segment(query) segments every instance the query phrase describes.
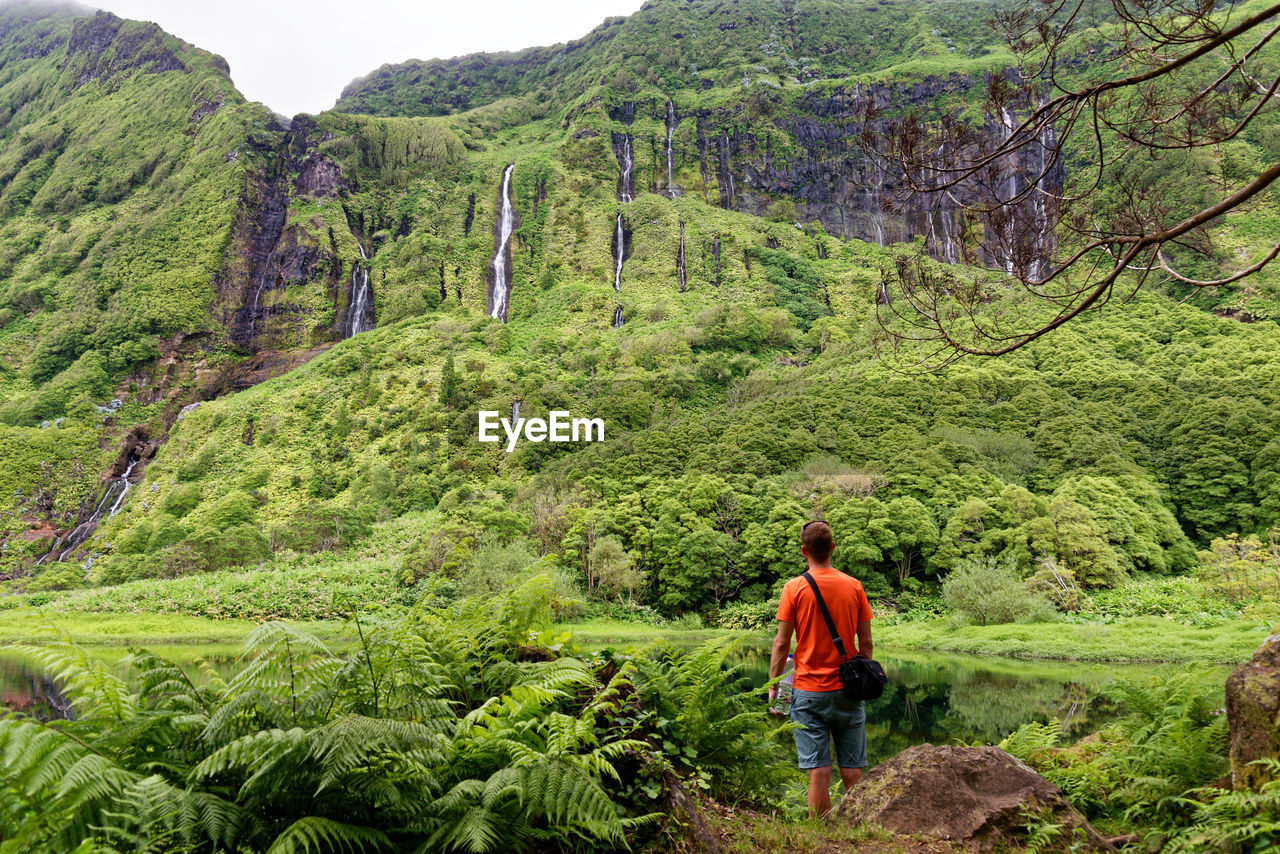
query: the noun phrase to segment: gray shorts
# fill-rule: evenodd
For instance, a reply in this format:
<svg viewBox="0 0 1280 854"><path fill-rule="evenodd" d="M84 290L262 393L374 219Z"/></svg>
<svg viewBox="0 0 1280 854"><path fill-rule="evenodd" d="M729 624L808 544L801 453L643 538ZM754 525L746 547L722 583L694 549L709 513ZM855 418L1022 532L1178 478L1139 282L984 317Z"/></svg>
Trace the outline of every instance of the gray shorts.
<svg viewBox="0 0 1280 854"><path fill-rule="evenodd" d="M863 702L845 699L841 691L821 692L795 690L792 697L790 718L802 726L793 732L797 750L799 768L804 770L831 766L831 743L834 739L838 767L844 768L864 768L866 763L865 711Z"/></svg>

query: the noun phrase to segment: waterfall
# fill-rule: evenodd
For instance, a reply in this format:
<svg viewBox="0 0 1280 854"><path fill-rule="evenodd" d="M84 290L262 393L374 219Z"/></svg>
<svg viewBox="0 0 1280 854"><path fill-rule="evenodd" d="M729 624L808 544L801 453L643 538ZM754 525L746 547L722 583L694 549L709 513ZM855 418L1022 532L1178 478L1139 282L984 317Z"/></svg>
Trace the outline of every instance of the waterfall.
<svg viewBox="0 0 1280 854"><path fill-rule="evenodd" d="M1035 224L1034 258L1032 262L1029 278L1037 281L1043 273L1043 267L1050 262L1054 233L1048 210L1048 200L1050 196L1048 171L1050 166L1046 161L1046 153L1056 149L1056 138L1052 125L1046 120L1037 137L1037 146L1039 153L1039 164L1033 200L1033 212Z"/></svg>
<svg viewBox="0 0 1280 854"><path fill-rule="evenodd" d="M619 199L623 202L631 202L633 198L632 191L633 187L632 180L633 163L632 138L630 134L622 134L622 149L619 155L620 169L620 184Z"/></svg>
<svg viewBox="0 0 1280 854"><path fill-rule="evenodd" d="M97 529L104 517L108 519L114 516L120 508L132 485L130 478L138 462L137 458L130 456L124 473L109 482L89 518L75 526L69 533L55 543L47 554L36 563L42 563L56 552L55 561L63 561L84 543Z"/></svg>
<svg viewBox="0 0 1280 854"><path fill-rule="evenodd" d="M669 99L667 103L666 138L667 189L669 197L676 198L677 192L673 178L673 135L676 125L676 117L672 101Z"/></svg>
<svg viewBox="0 0 1280 854"><path fill-rule="evenodd" d="M722 179L724 183L721 194L722 198L722 206L728 209L732 209L735 192L734 180L731 172L730 155L729 147L730 143L727 133L727 129L722 129L720 141L720 166L722 173Z"/></svg>
<svg viewBox="0 0 1280 854"><path fill-rule="evenodd" d="M686 252L685 245L685 225L682 220L680 223L680 238L677 262L679 284L681 293L686 292L687 284Z"/></svg>
<svg viewBox="0 0 1280 854"><path fill-rule="evenodd" d="M947 207L947 201L950 196L948 190L935 191L935 201L933 209L930 214L929 227L930 236L934 244L935 251L941 260L954 264L959 263L959 254L953 232L952 217ZM939 165L939 170L946 168L946 146L944 142L935 152L934 157ZM935 171L936 178L935 185L943 180L940 171ZM941 225L940 230L935 224L935 220Z"/></svg>
<svg viewBox="0 0 1280 854"><path fill-rule="evenodd" d="M512 401L512 408L511 423L516 424L520 421L521 401L519 398Z"/></svg>
<svg viewBox="0 0 1280 854"><path fill-rule="evenodd" d="M498 223L495 254L493 258L494 279L491 300L491 317L499 319L505 323L507 318L509 289L508 284L507 258L509 241L514 227L514 212L511 200L510 187L514 164L510 164L504 169L501 191L501 208Z"/></svg>
<svg viewBox="0 0 1280 854"><path fill-rule="evenodd" d="M872 172L870 177L872 182L869 203L871 223L875 241L880 246L886 245L881 192L882 175L878 164L872 159L871 164Z"/></svg>
<svg viewBox="0 0 1280 854"><path fill-rule="evenodd" d="M1007 207L1004 212L1007 220L1004 238L1006 244L1004 248L1005 254L1005 269L1008 274L1013 275L1015 271L1016 217L1014 209ZM1017 196L1017 160L1015 152L1013 156L1013 164L1008 170L1008 174L1005 180L1005 204ZM1006 108L1001 107L1001 122L1004 129L1004 142L1012 139L1016 126L1012 117Z"/></svg>
<svg viewBox="0 0 1280 854"><path fill-rule="evenodd" d="M372 296L370 280L370 271L368 265L357 262L353 265L351 287L351 293L347 315L344 325L343 338L347 339L373 328L372 317ZM367 261L368 257L362 245L358 244L362 261Z"/></svg>
<svg viewBox="0 0 1280 854"><path fill-rule="evenodd" d="M943 254L945 260L950 263L955 264L959 263L959 257L958 248L952 230L952 219L944 205L938 210L940 222L942 226Z"/></svg>
<svg viewBox="0 0 1280 854"><path fill-rule="evenodd" d="M193 411L201 405L202 401L196 401L182 407L174 421L181 420L190 412Z"/></svg>
<svg viewBox="0 0 1280 854"><path fill-rule="evenodd" d="M615 309L613 320L613 328L618 329L622 327L624 320L623 309L621 305L618 305Z"/></svg>
<svg viewBox="0 0 1280 854"><path fill-rule="evenodd" d="M252 339L258 331L257 323L262 312L261 300L264 291L275 283L271 262L274 251L281 237L287 217L288 186L279 181L273 181L265 190L262 208L256 224L256 232L250 243L253 265L248 286L253 294L251 302L243 309L247 322L247 329L241 327L246 341Z"/></svg>
<svg viewBox="0 0 1280 854"><path fill-rule="evenodd" d="M623 217L620 211L617 216L617 222L615 236L615 272L614 285L615 291L621 292L621 278L624 260L625 250L625 234L623 224Z"/></svg>

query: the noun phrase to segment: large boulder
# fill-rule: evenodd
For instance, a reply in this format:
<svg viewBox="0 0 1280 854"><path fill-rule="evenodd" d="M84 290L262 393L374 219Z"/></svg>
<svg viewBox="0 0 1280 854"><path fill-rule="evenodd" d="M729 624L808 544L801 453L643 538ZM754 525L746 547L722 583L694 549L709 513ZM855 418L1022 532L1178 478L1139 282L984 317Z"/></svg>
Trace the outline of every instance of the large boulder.
<svg viewBox="0 0 1280 854"><path fill-rule="evenodd" d="M1084 850L1116 851L1065 798L1060 789L1015 757L996 747L959 747L922 744L907 749L872 770L838 805L836 820L875 824L895 832L932 836L980 853L1016 846L1027 838L1029 824L1045 822L1061 825L1063 850L1076 841L1085 841Z"/></svg>
<svg viewBox="0 0 1280 854"><path fill-rule="evenodd" d="M1250 661L1237 668L1228 678L1226 684L1226 710L1230 731L1230 755L1233 785L1237 788L1257 788L1272 778L1262 768L1249 763L1266 758L1280 758L1280 632L1267 638Z"/></svg>

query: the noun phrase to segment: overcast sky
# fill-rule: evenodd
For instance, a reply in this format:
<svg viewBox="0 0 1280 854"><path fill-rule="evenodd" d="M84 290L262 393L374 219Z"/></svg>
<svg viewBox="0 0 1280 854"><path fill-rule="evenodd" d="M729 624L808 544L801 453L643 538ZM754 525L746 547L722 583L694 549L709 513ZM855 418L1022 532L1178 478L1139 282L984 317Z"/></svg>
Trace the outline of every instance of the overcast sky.
<svg viewBox="0 0 1280 854"><path fill-rule="evenodd" d="M332 106L345 84L385 63L454 56L481 51L506 51L567 41L583 36L608 17L637 11L643 0L455 0L451 2L399 0L357 0L353 2L276 0L84 0L91 5L109 10L122 17L153 21L171 33L203 49L222 55L228 61L235 84L246 96L290 117L300 112L317 113Z"/></svg>

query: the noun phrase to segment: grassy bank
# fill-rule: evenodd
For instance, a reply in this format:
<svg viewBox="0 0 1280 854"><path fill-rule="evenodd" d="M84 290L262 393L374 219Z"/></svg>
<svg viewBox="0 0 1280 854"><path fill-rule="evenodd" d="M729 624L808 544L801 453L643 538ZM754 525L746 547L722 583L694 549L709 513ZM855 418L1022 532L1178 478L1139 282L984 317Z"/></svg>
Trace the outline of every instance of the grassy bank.
<svg viewBox="0 0 1280 854"><path fill-rule="evenodd" d="M1125 663L1189 663L1238 664L1248 659L1269 633L1267 625L1253 620L1231 620L1212 627L1193 626L1162 617L1130 617L1107 623L1072 623L1060 622L957 627L947 618L906 622L895 625L873 625L877 651L885 655L914 650L1023 659ZM666 639L690 645L720 634L735 634L717 629L696 629L607 621L590 621L557 626L560 630L572 631L577 642L589 645L636 645ZM762 631L750 637L764 648L772 638L772 631Z"/></svg>
<svg viewBox="0 0 1280 854"><path fill-rule="evenodd" d="M1213 627L1198 627L1159 617L1132 617L1108 623L1043 623L956 627L946 618L875 626L876 649L884 655L912 650L1027 659L1102 662L1149 662L1237 664L1249 658L1268 634L1267 625L1248 620L1229 621ZM52 609L23 608L0 611L0 643L30 643L54 638L51 626L68 632L78 643L94 645L131 645L239 643L259 621L174 614L81 612ZM557 631L571 631L576 642L585 646L637 646L665 639L690 646L716 636L736 635L723 629L594 620L556 625ZM328 640L355 636L348 622L336 620L315 620L294 623ZM750 636L749 643L765 648L773 634L764 630Z"/></svg>
<svg viewBox="0 0 1280 854"><path fill-rule="evenodd" d="M66 631L77 643L91 645L140 646L202 644L239 644L256 625L257 621L233 619L213 619L205 617L173 614L62 612L29 608L0 611L0 643L43 643L57 638L56 630ZM346 637L345 624L339 621L311 621L295 624L325 639Z"/></svg>
<svg viewBox="0 0 1280 854"><path fill-rule="evenodd" d="M1237 664L1249 659L1268 634L1267 626L1252 620L1232 620L1213 627L1198 627L1159 617L1132 617L1108 623L1042 623L955 627L947 618L901 623L876 630L877 648L932 650L952 653L1038 659L1110 662L1149 662Z"/></svg>

